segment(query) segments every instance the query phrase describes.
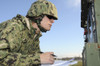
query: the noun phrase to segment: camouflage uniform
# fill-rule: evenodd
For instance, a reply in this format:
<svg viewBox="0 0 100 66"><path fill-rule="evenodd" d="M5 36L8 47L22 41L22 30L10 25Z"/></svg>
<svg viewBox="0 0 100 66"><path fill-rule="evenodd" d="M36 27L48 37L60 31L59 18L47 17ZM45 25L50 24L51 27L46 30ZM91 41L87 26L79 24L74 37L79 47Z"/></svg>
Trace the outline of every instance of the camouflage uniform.
<svg viewBox="0 0 100 66"><path fill-rule="evenodd" d="M39 38L41 35L40 33L36 34L36 29L32 27L32 23L31 25L32 22L29 22L29 26L30 25L28 28L27 24L27 21L26 23L25 17L21 16L22 15L18 15L11 20L9 20L0 24L0 66L32 66L34 64L40 64L39 51L40 53L39 42ZM30 27L30 29L29 28Z"/></svg>
<svg viewBox="0 0 100 66"><path fill-rule="evenodd" d="M44 0L39 0L35 2L34 2L28 12L26 16L26 17L19 15L18 15L12 19L7 21L0 24L0 66L36 66L40 65L40 55L39 51L40 53L39 42L39 38L41 35L41 33L36 33L36 29L32 27L32 21L36 22L39 28L42 32L46 32L40 25L40 23L44 16L47 15L51 16L56 20L58 19L56 7L51 2ZM35 19L35 17L40 17L37 19Z"/></svg>

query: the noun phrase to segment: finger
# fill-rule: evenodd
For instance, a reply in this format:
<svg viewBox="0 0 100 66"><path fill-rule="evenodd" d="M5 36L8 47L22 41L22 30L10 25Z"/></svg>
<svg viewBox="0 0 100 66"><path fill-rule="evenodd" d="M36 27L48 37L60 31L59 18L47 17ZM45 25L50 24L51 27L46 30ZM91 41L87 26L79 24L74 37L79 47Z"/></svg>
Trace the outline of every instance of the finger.
<svg viewBox="0 0 100 66"><path fill-rule="evenodd" d="M54 52L47 52L50 54L54 54Z"/></svg>
<svg viewBox="0 0 100 66"><path fill-rule="evenodd" d="M53 61L54 61L54 57L52 56L50 56L50 60Z"/></svg>
<svg viewBox="0 0 100 66"><path fill-rule="evenodd" d="M53 54L50 54L50 57L53 58L54 58Z"/></svg>
<svg viewBox="0 0 100 66"><path fill-rule="evenodd" d="M45 54L54 54L54 52L45 52Z"/></svg>
<svg viewBox="0 0 100 66"><path fill-rule="evenodd" d="M54 52L50 52L50 54L54 54Z"/></svg>
<svg viewBox="0 0 100 66"><path fill-rule="evenodd" d="M53 64L54 63L54 59L50 59L50 63Z"/></svg>

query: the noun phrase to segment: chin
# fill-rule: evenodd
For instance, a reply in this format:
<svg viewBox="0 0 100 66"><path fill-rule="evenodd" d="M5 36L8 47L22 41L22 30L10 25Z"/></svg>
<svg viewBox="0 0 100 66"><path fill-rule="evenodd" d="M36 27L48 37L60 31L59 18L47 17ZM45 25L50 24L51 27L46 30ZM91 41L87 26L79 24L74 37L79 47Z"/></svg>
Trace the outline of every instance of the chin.
<svg viewBox="0 0 100 66"><path fill-rule="evenodd" d="M47 29L47 31L50 31L50 29Z"/></svg>

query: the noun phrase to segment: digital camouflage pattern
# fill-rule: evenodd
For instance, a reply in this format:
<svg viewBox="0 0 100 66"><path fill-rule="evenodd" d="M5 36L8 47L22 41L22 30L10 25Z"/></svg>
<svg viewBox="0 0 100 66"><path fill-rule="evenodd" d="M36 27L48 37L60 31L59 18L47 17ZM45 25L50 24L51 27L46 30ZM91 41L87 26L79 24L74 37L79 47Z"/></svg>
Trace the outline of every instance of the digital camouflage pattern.
<svg viewBox="0 0 100 66"><path fill-rule="evenodd" d="M25 18L26 17L20 16L22 15L17 15L17 16L10 20L4 22L0 24L0 66L36 66L34 65L38 66L39 63L40 65L40 55L39 51L40 53L39 42L39 38L41 35L40 33L36 34L36 29L32 27L32 22L29 21L28 23Z"/></svg>
<svg viewBox="0 0 100 66"><path fill-rule="evenodd" d="M31 7L28 12L27 15L27 16L32 17L36 17L40 16L44 14L44 15L48 15L54 17L55 20L59 19L58 18L57 14L57 10L55 6L55 5L50 2L46 0L39 0L35 2L31 5Z"/></svg>

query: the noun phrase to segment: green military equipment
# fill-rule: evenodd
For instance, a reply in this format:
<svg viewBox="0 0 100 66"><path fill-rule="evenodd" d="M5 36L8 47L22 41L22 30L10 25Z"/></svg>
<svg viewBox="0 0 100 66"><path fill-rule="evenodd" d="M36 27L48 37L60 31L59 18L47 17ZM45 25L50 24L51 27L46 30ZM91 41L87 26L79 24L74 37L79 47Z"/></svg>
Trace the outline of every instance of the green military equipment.
<svg viewBox="0 0 100 66"><path fill-rule="evenodd" d="M85 32L84 33L85 37L86 35L85 40L85 45L82 53L83 59L83 66L100 66L100 7L99 9L100 5L100 0L81 0L81 27L84 28Z"/></svg>
<svg viewBox="0 0 100 66"><path fill-rule="evenodd" d="M27 16L32 17L37 17L43 15L48 15L54 17L55 20L59 19L58 18L57 14L57 10L55 6L55 5L48 1L44 0L39 0L35 2L31 5L31 7L28 12L27 15Z"/></svg>
<svg viewBox="0 0 100 66"><path fill-rule="evenodd" d="M100 66L100 50L99 52L100 49L98 47L98 43L86 43L84 47L83 54L82 53L83 57L83 66Z"/></svg>

